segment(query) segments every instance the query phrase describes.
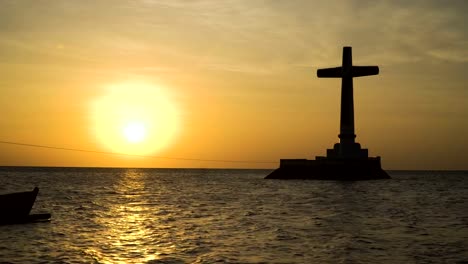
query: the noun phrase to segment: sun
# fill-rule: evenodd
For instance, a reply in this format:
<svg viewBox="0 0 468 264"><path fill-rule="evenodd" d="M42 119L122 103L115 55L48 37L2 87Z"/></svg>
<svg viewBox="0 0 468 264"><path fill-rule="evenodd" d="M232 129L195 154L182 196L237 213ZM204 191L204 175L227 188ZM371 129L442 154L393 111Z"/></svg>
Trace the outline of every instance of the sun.
<svg viewBox="0 0 468 264"><path fill-rule="evenodd" d="M96 137L98 142L112 152L127 154L145 155L154 153L162 150L170 145L173 141L179 130L179 112L167 90L162 87L145 83L131 82L104 87L105 93L91 102L91 110L92 132Z"/></svg>
<svg viewBox="0 0 468 264"><path fill-rule="evenodd" d="M146 130L145 125L139 122L130 122L124 127L122 131L123 135L128 142L133 143L140 143L144 141L146 136Z"/></svg>

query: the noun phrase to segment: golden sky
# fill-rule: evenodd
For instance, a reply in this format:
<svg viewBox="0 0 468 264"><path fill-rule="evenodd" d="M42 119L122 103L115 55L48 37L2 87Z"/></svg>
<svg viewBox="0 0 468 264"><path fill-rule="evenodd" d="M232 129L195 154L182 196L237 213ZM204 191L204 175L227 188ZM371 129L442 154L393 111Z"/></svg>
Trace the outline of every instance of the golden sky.
<svg viewBox="0 0 468 264"><path fill-rule="evenodd" d="M317 79L317 68L340 66L342 46L352 46L354 65L379 65L381 75L354 79L355 117L357 140L373 156L382 156L383 169L468 169L468 97L467 82L468 52L467 1L416 0L412 1L305 1L215 0L208 1L148 0L109 1L1 0L0 6L0 140L56 147L163 157L214 160L269 161L274 163L231 163L166 159L68 151L0 144L0 165L151 167L189 167L276 168L280 158L312 158L322 155L338 141L339 125L340 79Z"/></svg>

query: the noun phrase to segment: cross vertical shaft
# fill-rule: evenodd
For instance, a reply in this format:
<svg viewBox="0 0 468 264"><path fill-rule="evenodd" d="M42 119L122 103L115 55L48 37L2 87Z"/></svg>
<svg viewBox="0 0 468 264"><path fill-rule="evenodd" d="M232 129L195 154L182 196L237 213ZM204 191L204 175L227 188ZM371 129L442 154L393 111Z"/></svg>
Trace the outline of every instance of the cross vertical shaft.
<svg viewBox="0 0 468 264"><path fill-rule="evenodd" d="M343 47L342 70L342 78L341 101L340 124L340 132L339 136L341 144L351 144L355 143L354 118L353 86L352 65L352 52L351 47Z"/></svg>

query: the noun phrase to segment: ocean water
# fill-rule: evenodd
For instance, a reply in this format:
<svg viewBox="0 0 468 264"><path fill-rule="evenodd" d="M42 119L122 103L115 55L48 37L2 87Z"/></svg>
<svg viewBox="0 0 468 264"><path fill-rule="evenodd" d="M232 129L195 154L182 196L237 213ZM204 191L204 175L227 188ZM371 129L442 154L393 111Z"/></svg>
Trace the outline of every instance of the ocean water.
<svg viewBox="0 0 468 264"><path fill-rule="evenodd" d="M32 213L52 213L51 222L0 226L0 262L23 263L468 263L468 172L390 171L391 180L356 182L263 180L270 170L149 169L59 168L0 168L0 193L30 190L35 186L41 188Z"/></svg>

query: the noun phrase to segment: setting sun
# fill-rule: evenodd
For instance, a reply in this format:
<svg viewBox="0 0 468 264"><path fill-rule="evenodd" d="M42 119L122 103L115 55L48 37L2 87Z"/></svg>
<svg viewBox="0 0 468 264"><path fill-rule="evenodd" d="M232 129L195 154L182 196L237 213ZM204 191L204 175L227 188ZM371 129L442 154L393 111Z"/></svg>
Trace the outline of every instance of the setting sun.
<svg viewBox="0 0 468 264"><path fill-rule="evenodd" d="M141 155L154 153L161 150L169 145L173 140L178 128L178 115L175 106L171 101L167 92L160 87L151 85L144 83L126 83L107 87L106 94L93 101L91 109L93 126L93 133L101 144L111 151L120 153Z"/></svg>
<svg viewBox="0 0 468 264"><path fill-rule="evenodd" d="M145 140L146 134L146 129L144 125L142 123L138 122L131 122L124 127L123 132L124 137L126 138L128 142L135 143L139 143Z"/></svg>

